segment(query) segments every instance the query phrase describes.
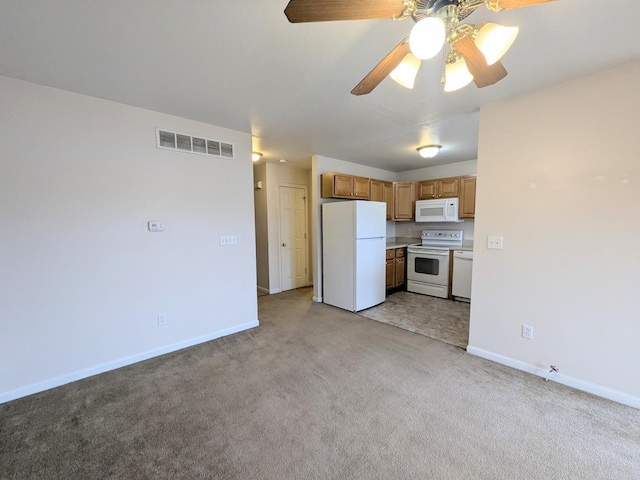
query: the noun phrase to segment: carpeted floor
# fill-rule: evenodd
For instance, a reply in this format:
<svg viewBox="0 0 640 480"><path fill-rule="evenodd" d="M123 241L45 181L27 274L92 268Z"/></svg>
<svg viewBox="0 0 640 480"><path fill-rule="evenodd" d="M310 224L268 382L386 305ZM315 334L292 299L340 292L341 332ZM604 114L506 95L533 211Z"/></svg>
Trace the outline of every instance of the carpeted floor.
<svg viewBox="0 0 640 480"><path fill-rule="evenodd" d="M0 405L0 479L15 479L491 479L637 479L640 455L640 412L473 356L458 348L325 305L312 303L309 288L259 298L258 328Z"/></svg>
<svg viewBox="0 0 640 480"><path fill-rule="evenodd" d="M377 306L358 312L362 316L385 323L466 349L468 342L470 305L466 303L403 291L399 291L388 295L385 302Z"/></svg>

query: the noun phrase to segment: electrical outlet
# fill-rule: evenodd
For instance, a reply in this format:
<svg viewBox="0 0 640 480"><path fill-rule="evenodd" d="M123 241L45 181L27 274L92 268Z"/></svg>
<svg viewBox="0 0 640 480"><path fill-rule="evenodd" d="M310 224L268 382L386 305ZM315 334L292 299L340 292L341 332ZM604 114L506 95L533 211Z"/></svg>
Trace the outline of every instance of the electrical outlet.
<svg viewBox="0 0 640 480"><path fill-rule="evenodd" d="M532 340L533 338L533 330L534 330L532 326L522 324L522 337L526 339Z"/></svg>
<svg viewBox="0 0 640 480"><path fill-rule="evenodd" d="M166 315L164 314L158 314L158 326L165 326L167 323Z"/></svg>

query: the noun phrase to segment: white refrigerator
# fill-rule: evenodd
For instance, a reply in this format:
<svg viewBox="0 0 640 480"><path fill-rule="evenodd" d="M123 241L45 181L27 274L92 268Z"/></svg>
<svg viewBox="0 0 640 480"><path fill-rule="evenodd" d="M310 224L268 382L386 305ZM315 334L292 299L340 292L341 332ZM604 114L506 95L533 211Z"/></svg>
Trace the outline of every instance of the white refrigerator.
<svg viewBox="0 0 640 480"><path fill-rule="evenodd" d="M365 201L341 201L322 204L323 299L324 303L355 312L377 305L385 301L386 289L386 203Z"/></svg>

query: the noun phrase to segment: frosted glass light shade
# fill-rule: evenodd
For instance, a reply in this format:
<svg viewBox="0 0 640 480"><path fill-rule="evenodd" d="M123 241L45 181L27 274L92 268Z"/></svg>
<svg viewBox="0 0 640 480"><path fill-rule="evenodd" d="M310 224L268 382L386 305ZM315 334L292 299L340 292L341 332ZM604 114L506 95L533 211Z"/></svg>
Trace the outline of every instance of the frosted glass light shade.
<svg viewBox="0 0 640 480"><path fill-rule="evenodd" d="M443 47L446 37L445 25L442 19L435 17L426 17L415 24L411 31L409 39L409 43L411 51L414 55L420 59L428 59L434 57Z"/></svg>
<svg viewBox="0 0 640 480"><path fill-rule="evenodd" d="M473 79L472 75L468 70L465 59L461 57L458 60L452 63L447 63L445 67L445 79L444 92L450 92L458 90L469 84Z"/></svg>
<svg viewBox="0 0 640 480"><path fill-rule="evenodd" d="M498 61L506 53L513 43L519 31L518 27L506 27L498 25L494 23L485 23L479 30L475 37L475 41L476 45L486 58L488 64L491 65Z"/></svg>
<svg viewBox="0 0 640 480"><path fill-rule="evenodd" d="M416 75L421 64L421 60L416 57L412 53L408 53L403 59L401 63L389 74L392 79L406 88L413 89Z"/></svg>
<svg viewBox="0 0 640 480"><path fill-rule="evenodd" d="M438 153L441 147L440 145L427 145L429 146L418 147L418 153L419 153L421 157L429 159L435 157Z"/></svg>
<svg viewBox="0 0 640 480"><path fill-rule="evenodd" d="M263 154L259 152L252 152L252 159L254 162L259 160L262 156Z"/></svg>

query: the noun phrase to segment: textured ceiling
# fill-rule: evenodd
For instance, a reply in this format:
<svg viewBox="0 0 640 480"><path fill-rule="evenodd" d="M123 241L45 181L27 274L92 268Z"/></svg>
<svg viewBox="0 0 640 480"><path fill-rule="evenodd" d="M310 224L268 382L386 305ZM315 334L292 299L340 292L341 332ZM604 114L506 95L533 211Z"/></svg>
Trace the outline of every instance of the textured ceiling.
<svg viewBox="0 0 640 480"><path fill-rule="evenodd" d="M482 6L464 22L489 21L521 27L519 36L502 62L510 74L496 85L479 90L472 84L457 92L445 94L440 83L443 67L442 56L423 62L414 90L406 90L387 78L370 95L355 97L349 92L411 29L413 21L382 20L289 24L283 13L287 0L135 0L55 0L0 0L0 74L192 119L254 134L254 149L264 153L263 161L275 162L284 157L294 164L316 154L398 171L473 159L477 156L478 111L482 105L640 59L640 36L635 25L640 15L640 2L621 0L602 2L567 0L493 14ZM429 161L420 158L414 148L425 143L443 144L441 155Z"/></svg>

